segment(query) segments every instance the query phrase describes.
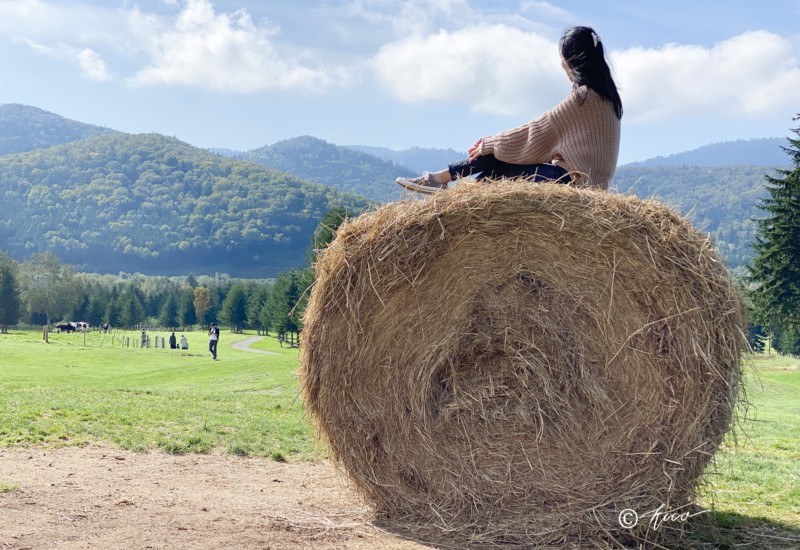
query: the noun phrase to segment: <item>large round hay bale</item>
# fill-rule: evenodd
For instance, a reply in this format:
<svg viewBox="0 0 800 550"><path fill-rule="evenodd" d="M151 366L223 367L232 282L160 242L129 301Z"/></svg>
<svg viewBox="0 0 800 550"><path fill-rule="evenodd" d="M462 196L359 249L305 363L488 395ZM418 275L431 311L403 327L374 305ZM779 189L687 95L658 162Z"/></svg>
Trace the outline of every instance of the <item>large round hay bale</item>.
<svg viewBox="0 0 800 550"><path fill-rule="evenodd" d="M305 318L301 379L308 408L333 457L381 516L401 521L408 529L459 545L475 542L538 544L583 544L627 532L619 525L619 512L628 508L643 514L664 504L667 510L685 505L732 421L743 348L741 299L706 236L665 206L633 197L555 185L504 182L489 186L466 183L426 200L391 204L344 225L317 264L317 277Z"/></svg>

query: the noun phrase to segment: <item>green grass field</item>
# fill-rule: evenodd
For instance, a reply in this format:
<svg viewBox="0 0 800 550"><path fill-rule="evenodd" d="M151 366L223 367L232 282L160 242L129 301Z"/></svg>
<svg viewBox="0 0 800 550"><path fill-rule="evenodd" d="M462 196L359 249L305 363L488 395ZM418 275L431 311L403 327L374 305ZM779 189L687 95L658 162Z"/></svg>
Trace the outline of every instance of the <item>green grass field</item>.
<svg viewBox="0 0 800 550"><path fill-rule="evenodd" d="M800 359L772 356L755 356L746 371L745 384L747 406L740 414L739 421L716 457L715 462L707 473L707 481L701 493L700 504L713 512L715 524L732 529L730 547L783 548L800 548Z"/></svg>
<svg viewBox="0 0 800 550"><path fill-rule="evenodd" d="M298 362L296 349L281 348L273 337L259 342L257 347L279 353L275 357L231 349L230 344L253 335L222 334L218 361L212 361L204 332L186 333L190 350L125 348L120 345L123 335L136 341L138 333L106 335L96 332L84 334L50 334L50 344L43 343L40 333L17 332L0 337L0 445L78 445L103 442L134 450L160 448L172 453L221 451L241 455L270 456L277 459L292 457L312 459L316 450L304 412L295 376Z"/></svg>
<svg viewBox="0 0 800 550"><path fill-rule="evenodd" d="M136 451L158 448L170 453L229 453L244 456L266 456L278 460L312 460L320 456L305 414L296 379L298 349L281 348L273 337L254 343L253 348L277 352L275 356L230 349L230 344L254 335L222 333L219 361L210 360L205 332L186 333L190 344L189 351L121 347L121 337L139 338L137 333L50 334L50 344L43 343L40 332L15 332L0 336L0 446L49 446L109 444ZM745 387L749 406L710 469L699 496L699 505L707 510L716 530L706 547L800 548L800 360L775 356L754 358L747 372ZM15 489L0 479L0 492Z"/></svg>

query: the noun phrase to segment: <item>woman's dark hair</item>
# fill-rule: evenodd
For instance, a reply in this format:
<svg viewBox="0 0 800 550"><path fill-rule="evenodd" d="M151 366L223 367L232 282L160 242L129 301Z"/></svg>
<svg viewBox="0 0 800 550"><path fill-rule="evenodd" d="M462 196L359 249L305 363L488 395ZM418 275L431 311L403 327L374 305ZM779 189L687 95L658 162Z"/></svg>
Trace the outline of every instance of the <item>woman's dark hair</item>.
<svg viewBox="0 0 800 550"><path fill-rule="evenodd" d="M592 89L602 97L610 101L613 105L617 116L621 119L623 111L621 99L605 58L603 45L595 31L589 27L578 26L566 29L560 40L559 47L561 55L566 61L573 74L575 85L580 86L584 85Z"/></svg>

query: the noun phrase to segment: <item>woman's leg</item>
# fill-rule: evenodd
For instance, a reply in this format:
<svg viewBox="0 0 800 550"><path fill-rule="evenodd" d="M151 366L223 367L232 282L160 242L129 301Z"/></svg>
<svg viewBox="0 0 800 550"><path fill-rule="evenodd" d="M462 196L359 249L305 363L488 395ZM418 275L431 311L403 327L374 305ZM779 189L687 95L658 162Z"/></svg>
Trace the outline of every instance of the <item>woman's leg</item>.
<svg viewBox="0 0 800 550"><path fill-rule="evenodd" d="M553 164L533 164L525 165L513 164L498 160L494 155L484 155L471 160L467 160L451 164L448 169L451 178L455 179L479 174L478 180L509 178L522 178L535 182L556 180L560 183L569 183L571 179L565 169Z"/></svg>
<svg viewBox="0 0 800 550"><path fill-rule="evenodd" d="M396 182L406 189L427 194L447 189L448 183L456 179L477 175L477 181L490 179L513 178L523 178L534 182L543 181L554 181L567 184L572 181L567 171L559 166L552 164L543 164L521 165L507 163L499 160L493 155L484 155L471 159L467 159L452 164L446 169L431 173L427 172L417 178L397 178Z"/></svg>
<svg viewBox="0 0 800 550"><path fill-rule="evenodd" d="M572 181L566 169L554 164L542 163L544 164L522 165L516 165L508 164L504 169L502 176L508 178L522 178L534 182L553 181L557 183L561 183L568 184Z"/></svg>
<svg viewBox="0 0 800 550"><path fill-rule="evenodd" d="M473 159L467 159L449 165L448 170L451 180L480 174L479 179L496 178L498 170L502 170L503 166L508 164L498 160L493 154L479 156Z"/></svg>
<svg viewBox="0 0 800 550"><path fill-rule="evenodd" d="M441 189L445 189L448 183L456 179L480 174L479 179L496 179L502 177L513 165L500 161L492 154L477 157L471 160L467 159L451 164L446 169L435 172L427 172L420 178L398 178L397 182L404 186L413 185L418 186L423 185L431 187L437 186Z"/></svg>

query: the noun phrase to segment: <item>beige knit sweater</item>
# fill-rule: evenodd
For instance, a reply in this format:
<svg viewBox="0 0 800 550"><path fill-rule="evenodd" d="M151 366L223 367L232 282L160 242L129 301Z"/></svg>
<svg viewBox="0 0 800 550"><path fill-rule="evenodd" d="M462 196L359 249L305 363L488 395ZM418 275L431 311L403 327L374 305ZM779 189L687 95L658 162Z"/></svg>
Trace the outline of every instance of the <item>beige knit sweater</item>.
<svg viewBox="0 0 800 550"><path fill-rule="evenodd" d="M515 164L533 164L554 162L573 173L575 184L607 189L616 168L620 142L620 119L616 116L613 104L585 85L574 89L562 102L539 118L519 127L483 139L480 154L493 154L500 160Z"/></svg>

